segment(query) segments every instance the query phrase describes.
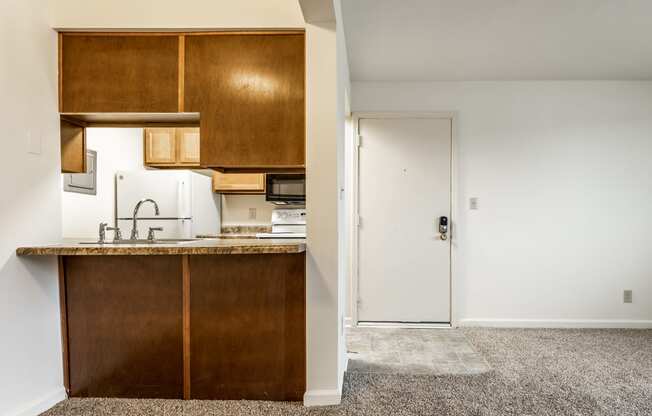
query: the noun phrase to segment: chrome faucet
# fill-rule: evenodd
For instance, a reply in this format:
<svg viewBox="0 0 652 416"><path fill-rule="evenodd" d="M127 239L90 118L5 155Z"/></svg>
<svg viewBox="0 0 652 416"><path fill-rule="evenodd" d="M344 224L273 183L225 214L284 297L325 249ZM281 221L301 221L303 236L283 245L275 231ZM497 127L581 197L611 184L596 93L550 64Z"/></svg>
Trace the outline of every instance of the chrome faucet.
<svg viewBox="0 0 652 416"><path fill-rule="evenodd" d="M139 201L136 205L133 214L133 221L130 239L133 240L137 240L138 238L137 219L137 215L140 208L143 203L147 202L151 202L154 206L156 217L160 214L159 208L156 202L152 199L147 198Z"/></svg>

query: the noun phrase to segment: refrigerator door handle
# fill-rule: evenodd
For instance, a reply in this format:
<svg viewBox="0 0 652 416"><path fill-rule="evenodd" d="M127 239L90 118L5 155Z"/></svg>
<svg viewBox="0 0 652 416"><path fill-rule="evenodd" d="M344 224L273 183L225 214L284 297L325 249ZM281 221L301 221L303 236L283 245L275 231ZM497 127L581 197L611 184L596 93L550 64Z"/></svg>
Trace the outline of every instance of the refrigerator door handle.
<svg viewBox="0 0 652 416"><path fill-rule="evenodd" d="M187 202L185 184L185 180L179 180L177 188L177 202L178 218L186 218L190 216L187 213Z"/></svg>

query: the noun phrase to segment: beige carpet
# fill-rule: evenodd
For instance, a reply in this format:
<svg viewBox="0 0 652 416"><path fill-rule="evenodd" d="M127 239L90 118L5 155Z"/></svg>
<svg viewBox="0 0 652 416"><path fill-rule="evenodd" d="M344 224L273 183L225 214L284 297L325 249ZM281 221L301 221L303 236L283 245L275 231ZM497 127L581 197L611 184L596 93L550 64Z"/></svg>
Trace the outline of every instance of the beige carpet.
<svg viewBox="0 0 652 416"><path fill-rule="evenodd" d="M178 416L223 415L390 415L492 416L496 415L577 416L652 416L652 330L528 330L471 329L463 331L476 350L481 352L494 370L476 375L448 375L442 376L365 373L352 372L346 374L342 405L328 408L305 408L297 404L237 401L120 400L112 399L74 399L63 402L44 414L48 416L115 415L155 415Z"/></svg>

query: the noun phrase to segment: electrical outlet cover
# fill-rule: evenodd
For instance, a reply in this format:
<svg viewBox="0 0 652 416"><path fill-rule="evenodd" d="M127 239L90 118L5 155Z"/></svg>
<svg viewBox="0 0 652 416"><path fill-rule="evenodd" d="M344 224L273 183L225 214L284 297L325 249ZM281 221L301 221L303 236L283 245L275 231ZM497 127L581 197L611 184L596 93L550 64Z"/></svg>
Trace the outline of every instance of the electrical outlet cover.
<svg viewBox="0 0 652 416"><path fill-rule="evenodd" d="M623 295L623 302L626 303L633 303L633 291L631 290L624 290Z"/></svg>

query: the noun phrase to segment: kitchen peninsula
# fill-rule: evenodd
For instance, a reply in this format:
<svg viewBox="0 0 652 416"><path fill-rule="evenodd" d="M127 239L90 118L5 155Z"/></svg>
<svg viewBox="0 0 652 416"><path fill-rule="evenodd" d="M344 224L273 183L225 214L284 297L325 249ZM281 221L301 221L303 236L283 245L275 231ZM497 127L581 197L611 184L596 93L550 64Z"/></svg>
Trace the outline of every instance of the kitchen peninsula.
<svg viewBox="0 0 652 416"><path fill-rule="evenodd" d="M65 243L47 246L17 248L17 255L58 256L65 387L71 397L111 397L217 399L301 400L305 391L305 240L207 239L171 244L95 244Z"/></svg>

